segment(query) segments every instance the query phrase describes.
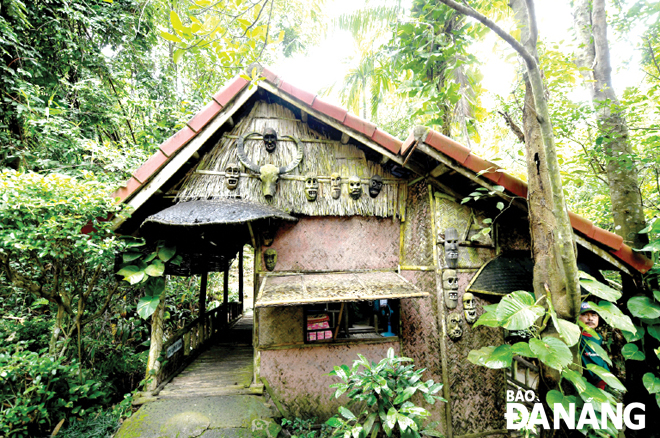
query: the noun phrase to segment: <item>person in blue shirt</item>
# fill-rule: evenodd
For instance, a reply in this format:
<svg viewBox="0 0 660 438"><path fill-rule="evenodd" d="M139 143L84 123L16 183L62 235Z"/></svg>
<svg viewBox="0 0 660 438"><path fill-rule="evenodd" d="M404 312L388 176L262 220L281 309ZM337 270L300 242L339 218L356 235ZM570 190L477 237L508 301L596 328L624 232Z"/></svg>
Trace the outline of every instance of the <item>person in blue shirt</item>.
<svg viewBox="0 0 660 438"><path fill-rule="evenodd" d="M587 332L583 330L580 340L580 346L582 365L586 368L588 364L595 364L610 372L610 369L605 361L587 342L587 340L602 347L602 337L598 337L593 336ZM579 318L585 325L593 330L597 328L600 322L600 316L586 302L581 304L581 310ZM591 371L585 371L584 376L588 382L601 389L606 389L606 384L601 378Z"/></svg>

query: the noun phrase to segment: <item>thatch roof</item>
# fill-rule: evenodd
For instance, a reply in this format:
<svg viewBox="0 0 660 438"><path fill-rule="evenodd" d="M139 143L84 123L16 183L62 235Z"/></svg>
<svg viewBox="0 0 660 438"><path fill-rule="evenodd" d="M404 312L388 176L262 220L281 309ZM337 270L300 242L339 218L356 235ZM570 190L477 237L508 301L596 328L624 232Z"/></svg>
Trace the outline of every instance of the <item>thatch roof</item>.
<svg viewBox="0 0 660 438"><path fill-rule="evenodd" d="M179 203L150 216L143 222L142 226L151 223L166 225L192 226L207 225L223 225L242 224L262 219L278 219L288 221L298 221L295 217L268 205L237 199L216 199L214 200L199 200Z"/></svg>
<svg viewBox="0 0 660 438"><path fill-rule="evenodd" d="M324 302L341 302L422 297L426 297L430 294L421 290L396 273L392 272L362 272L358 273L335 273L284 275L270 274L266 276L259 292L256 303L256 307L263 307L297 305Z"/></svg>

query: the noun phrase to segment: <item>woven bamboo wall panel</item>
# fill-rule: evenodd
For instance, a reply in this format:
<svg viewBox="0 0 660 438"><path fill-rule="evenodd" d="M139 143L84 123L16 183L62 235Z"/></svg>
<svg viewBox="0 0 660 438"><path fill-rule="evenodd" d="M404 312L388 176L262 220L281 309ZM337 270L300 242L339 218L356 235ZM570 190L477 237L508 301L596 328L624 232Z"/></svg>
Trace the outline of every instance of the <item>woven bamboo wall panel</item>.
<svg viewBox="0 0 660 438"><path fill-rule="evenodd" d="M314 216L351 216L355 215L393 217L399 207L400 191L405 190L404 181L397 179L378 164L366 160L364 152L354 146L331 140L312 130L288 109L278 104L270 104L264 101L258 101L249 114L237 123L229 136L225 135L211 151L202 158L195 171L224 172L228 163L233 162L241 166L242 172L236 190L226 189L223 175L192 172L183 183L177 197L179 201L233 197L269 204L287 212ZM279 138L288 135L303 140L307 139L320 141L301 141L305 157L296 169L280 178L276 194L271 203L267 201L262 192L262 184L258 177L245 169L240 163L236 151L237 137L253 132L261 133L268 127L275 129L279 139L276 151L271 154L267 152L261 140L245 140L245 150L248 158L259 166L270 164L280 167L291 163L297 150L294 141ZM304 190L304 176L310 173L320 178L318 198L313 202L307 201ZM362 179L363 196L356 201L348 196L348 178L354 175ZM331 197L329 177L334 172L339 173L342 179L342 195L337 201ZM379 174L385 182L378 197L372 199L368 193L368 179Z"/></svg>
<svg viewBox="0 0 660 438"><path fill-rule="evenodd" d="M432 235L431 225L430 202L427 184L423 180L408 188L408 197L406 203L406 220L402 225L404 228L404 242L403 255L401 264L406 265L429 266L433 265L433 248L434 238Z"/></svg>
<svg viewBox="0 0 660 438"><path fill-rule="evenodd" d="M399 263L399 248L400 226L398 220L372 217L354 216L356 217L304 217L294 224L283 224L278 230L271 248L277 250L278 258L275 271L351 270L360 269L395 269Z"/></svg>
<svg viewBox="0 0 660 438"><path fill-rule="evenodd" d="M504 343L502 329L483 327L472 329L472 325L467 324L463 315L462 298L466 287L473 275L472 273L459 273L459 304L457 308L448 312L460 314L463 332L462 336L457 342L447 338L451 391L452 421L454 435L459 435L495 429L504 429L505 395L505 388L506 378L503 370L494 370L474 365L466 360L470 351L491 345L499 345ZM487 301L481 296L475 296L479 317L483 312L483 305L493 304Z"/></svg>
<svg viewBox="0 0 660 438"><path fill-rule="evenodd" d="M262 347L276 344L301 343L304 341L303 334L303 308L299 306L288 306L284 307L273 307L258 309L257 313L259 322L258 327L259 346Z"/></svg>
<svg viewBox="0 0 660 438"><path fill-rule="evenodd" d="M440 342L441 336L438 329L437 302L437 294L431 293L430 297L411 300L401 300L402 340L403 351L402 355L414 359L416 368L425 368L424 380L431 379L438 383L442 383ZM431 272L415 272L402 272L402 276L423 290L435 291L435 274ZM413 397L413 402L423 406L430 411L432 421L439 421L442 426L440 430L444 430L444 403L439 402L434 405L428 405L420 396L418 400Z"/></svg>

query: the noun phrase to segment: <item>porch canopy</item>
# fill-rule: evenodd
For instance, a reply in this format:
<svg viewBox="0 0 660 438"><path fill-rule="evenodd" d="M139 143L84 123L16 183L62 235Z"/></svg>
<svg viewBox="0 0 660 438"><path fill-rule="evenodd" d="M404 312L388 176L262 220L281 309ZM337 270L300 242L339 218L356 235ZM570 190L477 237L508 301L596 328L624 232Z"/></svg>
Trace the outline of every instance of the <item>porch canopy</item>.
<svg viewBox="0 0 660 438"><path fill-rule="evenodd" d="M256 302L256 307L288 306L317 303L334 302L369 301L381 299L392 299L426 297L430 294L421 290L396 273L392 272L343 272L345 273L282 274L272 273L267 275L261 285Z"/></svg>
<svg viewBox="0 0 660 438"><path fill-rule="evenodd" d="M254 234L265 228L269 228L281 221L297 221L296 218L271 206L239 199L230 198L226 199L198 200L177 203L146 218L141 225L141 232L149 243L166 240L175 244L179 255L184 259L178 267L168 263L166 273L172 275L181 275L185 276L228 269L239 250L253 238Z"/></svg>

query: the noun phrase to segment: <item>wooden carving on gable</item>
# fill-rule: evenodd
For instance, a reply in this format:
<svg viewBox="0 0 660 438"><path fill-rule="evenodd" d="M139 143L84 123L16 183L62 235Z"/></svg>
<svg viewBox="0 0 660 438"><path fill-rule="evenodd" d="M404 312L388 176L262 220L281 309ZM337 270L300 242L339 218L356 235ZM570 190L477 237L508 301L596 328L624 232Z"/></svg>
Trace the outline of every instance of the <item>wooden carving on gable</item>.
<svg viewBox="0 0 660 438"><path fill-rule="evenodd" d="M340 140L330 138L313 130L289 109L279 104L257 101L247 115L238 121L231 132L223 135L218 142L200 161L183 183L177 197L179 201L207 199L237 198L264 203L288 212L312 216L366 216L393 217L401 211L407 195L407 182L395 177L378 163L367 160L364 151L351 144L343 144Z"/></svg>

